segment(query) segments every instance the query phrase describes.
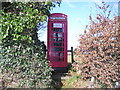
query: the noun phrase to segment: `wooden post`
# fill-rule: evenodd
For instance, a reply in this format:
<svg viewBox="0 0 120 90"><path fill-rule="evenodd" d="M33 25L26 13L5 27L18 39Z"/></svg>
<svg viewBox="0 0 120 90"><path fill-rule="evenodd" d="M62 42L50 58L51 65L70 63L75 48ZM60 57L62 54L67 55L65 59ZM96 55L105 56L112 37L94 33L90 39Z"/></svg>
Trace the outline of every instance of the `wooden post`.
<svg viewBox="0 0 120 90"><path fill-rule="evenodd" d="M74 61L74 56L73 53L74 55L73 48L73 47L71 47L71 54L72 64Z"/></svg>

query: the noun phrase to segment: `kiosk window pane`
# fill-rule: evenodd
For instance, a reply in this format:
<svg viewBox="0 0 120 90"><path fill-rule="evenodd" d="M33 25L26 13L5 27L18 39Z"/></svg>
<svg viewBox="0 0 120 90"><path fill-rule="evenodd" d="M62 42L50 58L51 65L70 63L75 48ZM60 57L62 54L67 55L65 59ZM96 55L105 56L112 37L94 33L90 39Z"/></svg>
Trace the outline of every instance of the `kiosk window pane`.
<svg viewBox="0 0 120 90"><path fill-rule="evenodd" d="M56 57L52 60L55 61L64 61L64 57Z"/></svg>
<svg viewBox="0 0 120 90"><path fill-rule="evenodd" d="M58 37L64 37L63 33L58 33Z"/></svg>
<svg viewBox="0 0 120 90"><path fill-rule="evenodd" d="M64 29L60 28L54 28L53 31L56 32L64 32Z"/></svg>
<svg viewBox="0 0 120 90"><path fill-rule="evenodd" d="M53 33L53 37L58 37L58 33Z"/></svg>
<svg viewBox="0 0 120 90"><path fill-rule="evenodd" d="M53 43L53 46L64 46L64 44L62 43Z"/></svg>
<svg viewBox="0 0 120 90"><path fill-rule="evenodd" d="M53 56L59 56L59 53L55 52L54 54L53 52Z"/></svg>
<svg viewBox="0 0 120 90"><path fill-rule="evenodd" d="M63 51L63 48L61 47L55 47L54 46L53 51Z"/></svg>
<svg viewBox="0 0 120 90"><path fill-rule="evenodd" d="M60 56L64 56L64 53L60 52L59 56L60 54Z"/></svg>
<svg viewBox="0 0 120 90"><path fill-rule="evenodd" d="M64 37L64 34L62 33L53 33L53 37Z"/></svg>
<svg viewBox="0 0 120 90"><path fill-rule="evenodd" d="M64 56L64 53L62 52L55 52L54 51L53 56Z"/></svg>
<svg viewBox="0 0 120 90"><path fill-rule="evenodd" d="M61 41L60 42L65 40L62 38L53 38L53 41L59 41L57 42Z"/></svg>

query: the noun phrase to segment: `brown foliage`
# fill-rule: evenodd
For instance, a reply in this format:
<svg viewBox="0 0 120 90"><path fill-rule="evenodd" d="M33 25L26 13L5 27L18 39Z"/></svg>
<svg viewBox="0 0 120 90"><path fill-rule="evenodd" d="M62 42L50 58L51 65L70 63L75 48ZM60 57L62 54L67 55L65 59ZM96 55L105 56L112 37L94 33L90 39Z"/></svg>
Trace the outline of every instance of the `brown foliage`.
<svg viewBox="0 0 120 90"><path fill-rule="evenodd" d="M108 11L108 14L107 12L107 8L110 6L102 2L103 6L99 7L101 6L97 5L98 8L103 11L104 14L98 14L97 13L96 21L97 22L93 21L91 15L90 18L91 24L87 26L87 28L88 32L83 34L84 35L80 35L79 40L79 46L76 51L76 53L78 56L77 61L78 63L75 66L76 71L79 71L79 68L82 72L81 74L83 79L88 79L92 77L94 77L99 81L107 85L112 88L113 87L113 83L117 81L117 82L120 81L119 71L120 57L120 48L119 43L120 45L120 41L119 37L120 37L119 33L119 29L120 17L116 16L113 20L110 20L108 17L111 11ZM108 15L106 18L104 15L105 14L106 16L106 12ZM82 59L82 64L78 62L81 62Z"/></svg>

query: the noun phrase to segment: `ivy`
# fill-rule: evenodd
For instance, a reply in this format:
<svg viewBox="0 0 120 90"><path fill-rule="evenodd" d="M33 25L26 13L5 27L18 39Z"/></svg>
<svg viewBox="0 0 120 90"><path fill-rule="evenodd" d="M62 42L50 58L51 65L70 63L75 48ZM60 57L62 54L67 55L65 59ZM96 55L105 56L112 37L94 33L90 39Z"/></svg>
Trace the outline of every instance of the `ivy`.
<svg viewBox="0 0 120 90"><path fill-rule="evenodd" d="M6 83L4 87L15 87L32 88L48 88L52 87L52 81L51 77L52 73L51 72L52 70L50 66L49 65L49 61L46 59L43 51L37 36L37 24L38 22L42 23L47 21L47 17L50 13L50 11L57 3L50 2L44 3L46 2L27 2L29 3L15 2L11 3L7 2L3 2L3 9L1 12L2 16L2 20L0 21L2 24L2 29L0 29L0 73L4 76L2 80ZM12 86L11 83L14 82L17 84L16 86ZM7 81L8 77L12 79L11 81L9 80L8 79ZM5 77L4 75L9 75ZM41 24L41 26L43 25L45 24ZM36 43L39 42L38 44ZM9 83L7 82L10 81Z"/></svg>

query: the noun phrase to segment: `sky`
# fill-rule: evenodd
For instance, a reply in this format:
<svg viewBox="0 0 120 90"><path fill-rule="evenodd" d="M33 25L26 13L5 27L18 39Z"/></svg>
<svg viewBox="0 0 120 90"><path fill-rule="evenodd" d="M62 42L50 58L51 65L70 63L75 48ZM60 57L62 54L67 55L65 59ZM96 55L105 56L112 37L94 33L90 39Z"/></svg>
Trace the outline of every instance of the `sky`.
<svg viewBox="0 0 120 90"><path fill-rule="evenodd" d="M102 0L62 0L62 2L60 6L61 7L56 7L50 12L53 13L62 13L68 15L68 49L69 51L72 46L75 49L78 45L79 47L79 41L78 43L79 37L80 36L78 35L83 34L84 31L87 24L88 26L89 22L90 24L89 17L91 14L94 18L95 16L95 15L98 11L97 9L96 11L95 3L100 4L100 1ZM104 0L105 2L107 1L107 3L111 5L113 8L112 7L112 12L113 14L118 13L118 1L120 1L120 0ZM47 30L45 30L42 34L40 38L43 42L44 40L46 45L47 43Z"/></svg>

